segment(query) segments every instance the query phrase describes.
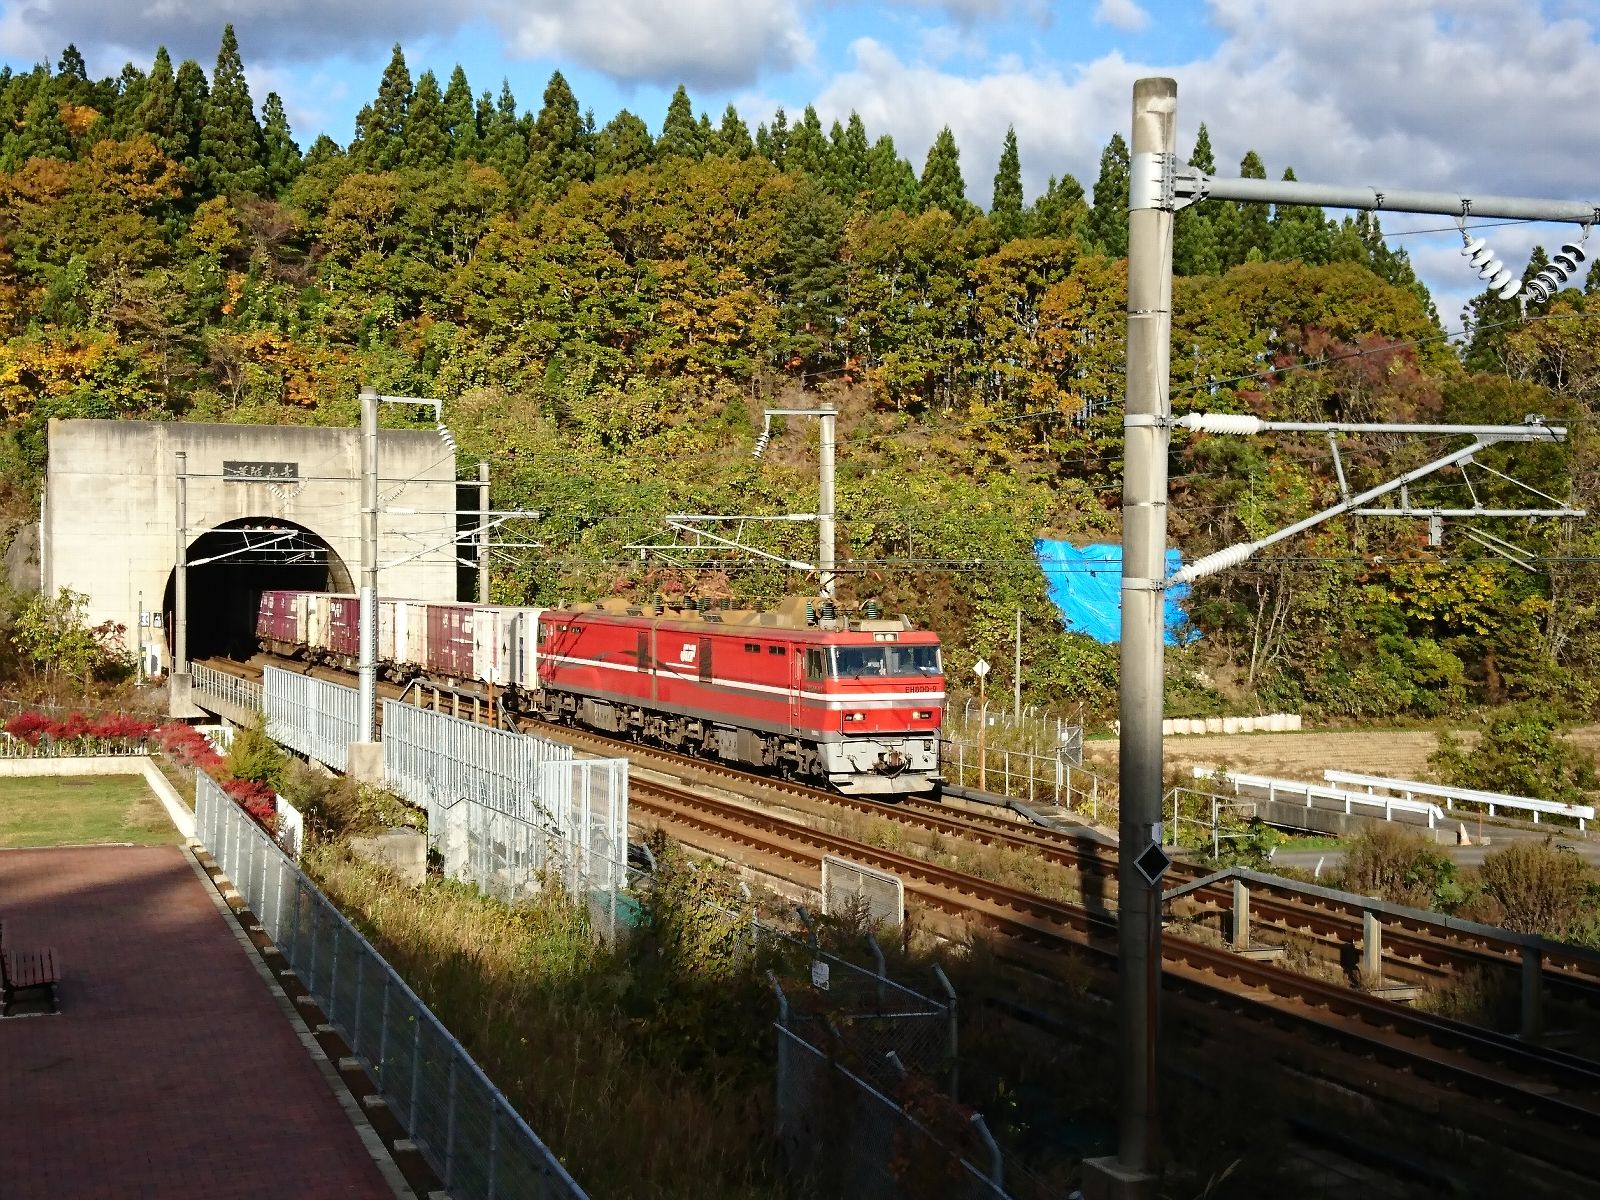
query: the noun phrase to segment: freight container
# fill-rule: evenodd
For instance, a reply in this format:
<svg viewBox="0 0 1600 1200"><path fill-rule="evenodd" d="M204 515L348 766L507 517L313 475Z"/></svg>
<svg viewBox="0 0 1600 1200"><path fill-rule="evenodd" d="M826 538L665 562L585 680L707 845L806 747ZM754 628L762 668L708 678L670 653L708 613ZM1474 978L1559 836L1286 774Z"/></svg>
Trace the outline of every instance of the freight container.
<svg viewBox="0 0 1600 1200"><path fill-rule="evenodd" d="M360 655L359 625L360 605L358 597L347 595L331 595L327 597L329 613L325 644L321 647L329 654L359 661Z"/></svg>
<svg viewBox="0 0 1600 1200"><path fill-rule="evenodd" d="M427 630L426 665L433 674L457 680L470 680L474 673L474 633L473 610L470 606L451 604L427 604Z"/></svg>

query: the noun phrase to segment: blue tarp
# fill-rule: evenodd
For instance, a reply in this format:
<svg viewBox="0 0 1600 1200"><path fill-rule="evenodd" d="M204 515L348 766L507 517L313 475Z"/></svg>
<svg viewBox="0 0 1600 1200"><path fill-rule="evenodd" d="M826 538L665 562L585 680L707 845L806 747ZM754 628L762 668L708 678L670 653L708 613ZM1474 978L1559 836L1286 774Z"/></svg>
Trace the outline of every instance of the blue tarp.
<svg viewBox="0 0 1600 1200"><path fill-rule="evenodd" d="M1095 544L1079 547L1063 541L1037 539L1034 547L1046 577L1048 592L1069 630L1085 633L1104 644L1120 642L1122 548L1120 544ZM1164 619L1166 645L1184 644L1199 637L1178 603L1190 593L1188 585L1179 585L1166 591ZM1182 564L1178 550L1168 549L1165 568L1170 576Z"/></svg>

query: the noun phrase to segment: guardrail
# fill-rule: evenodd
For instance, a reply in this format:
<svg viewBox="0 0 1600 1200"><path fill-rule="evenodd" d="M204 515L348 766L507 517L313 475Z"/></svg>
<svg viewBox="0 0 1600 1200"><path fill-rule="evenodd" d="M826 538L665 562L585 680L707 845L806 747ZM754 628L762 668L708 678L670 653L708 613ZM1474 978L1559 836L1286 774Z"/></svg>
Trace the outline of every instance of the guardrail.
<svg viewBox="0 0 1600 1200"><path fill-rule="evenodd" d="M1344 813L1351 814L1357 806L1383 808L1385 821L1394 821L1394 812L1407 812L1425 816L1429 829L1436 828L1436 822L1444 820L1445 814L1437 805L1428 802L1348 791L1299 781L1230 773L1217 774L1210 768L1194 767L1193 777L1218 785L1230 785L1237 797L1245 794L1241 789L1253 789L1255 799L1271 801L1303 799L1306 809L1320 807L1315 802L1319 800L1341 807Z"/></svg>
<svg viewBox="0 0 1600 1200"><path fill-rule="evenodd" d="M246 710L259 712L264 710L263 683L234 676L200 664L191 664L192 688L204 692L218 700Z"/></svg>
<svg viewBox="0 0 1600 1200"><path fill-rule="evenodd" d="M1417 781L1367 775L1337 770L1324 770L1323 777L1328 782L1366 787L1369 796L1377 789L1398 793L1407 801L1419 796L1443 799L1446 810L1451 810L1454 801L1487 805L1489 817L1496 816L1496 807L1531 812L1533 822L1538 824L1540 813L1576 817L1579 830L1586 830L1586 821L1594 819L1596 811L1593 806L1572 804Z"/></svg>
<svg viewBox="0 0 1600 1200"><path fill-rule="evenodd" d="M386 961L257 824L203 774L196 779L197 834L322 1010L367 1070L390 1108L455 1200L501 1200L515 1196L554 1200L586 1200L586 1194L454 1037Z"/></svg>

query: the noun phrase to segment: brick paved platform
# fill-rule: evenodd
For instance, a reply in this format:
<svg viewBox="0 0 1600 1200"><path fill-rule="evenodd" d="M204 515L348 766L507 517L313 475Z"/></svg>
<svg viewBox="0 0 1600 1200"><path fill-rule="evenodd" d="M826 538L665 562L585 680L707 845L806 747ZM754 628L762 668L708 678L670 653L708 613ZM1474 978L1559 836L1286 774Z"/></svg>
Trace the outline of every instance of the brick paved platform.
<svg viewBox="0 0 1600 1200"><path fill-rule="evenodd" d="M5 1200L52 1200L327 1197L394 1198L360 1137L180 847L0 850L0 916L8 943L54 946L63 965L62 1015L0 1020L0 1164Z"/></svg>

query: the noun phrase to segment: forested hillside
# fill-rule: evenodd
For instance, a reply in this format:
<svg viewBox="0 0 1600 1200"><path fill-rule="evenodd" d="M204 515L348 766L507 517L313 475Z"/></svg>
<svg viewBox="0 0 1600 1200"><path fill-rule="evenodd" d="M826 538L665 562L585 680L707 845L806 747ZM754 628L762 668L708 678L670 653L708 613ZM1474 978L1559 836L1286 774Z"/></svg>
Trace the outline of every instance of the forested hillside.
<svg viewBox="0 0 1600 1200"><path fill-rule="evenodd" d="M542 509L545 550L500 573L497 599L585 597L623 589L771 596L798 581L748 565L697 574L624 549L659 532L661 514L808 510L815 481L815 430L796 422L761 463L749 456L764 404L827 401L842 409L839 503L846 593L877 598L942 630L958 680L980 653L1005 665L1014 605L1026 611L1029 697L1104 712L1115 697L1115 652L1060 631L1030 547L1038 534L1114 541L1119 497L1128 147L1114 136L1089 189L1065 174L1025 205L1017 140L962 152L946 129L919 168L854 116L825 130L816 113L698 116L680 87L659 133L625 110L601 124L553 74L536 109L524 109L507 84L475 94L464 73L412 75L399 46L345 148L323 136L301 152L276 94L253 103L231 27L211 71L166 56L95 82L70 46L55 67L0 73L0 392L5 432L4 498L13 521L32 510L50 416L354 424L356 386L443 399L465 463L492 460L497 503ZM1570 446L1497 449L1482 460L1557 496L1591 504L1600 473L1591 410L1600 400L1600 334L1574 289L1521 325L1515 304L1479 300L1465 344L1453 345L1409 263L1369 221L1210 201L1178 216L1173 405L1303 420L1511 421L1536 412L1574 426ZM1285 707L1344 716L1429 715L1530 696L1592 710L1600 644L1590 522L1498 522L1485 527L1534 553L1537 571L1521 570L1447 526L1443 547L1428 547L1425 522L1340 520L1199 587L1190 606L1201 640L1172 656L1174 713ZM1283 526L1338 498L1325 443L1314 438L1228 439L1175 436L1171 536L1188 558ZM1344 443L1352 484L1367 485L1440 453L1439 440L1352 437ZM1457 507L1469 501L1459 474L1412 492ZM809 557L807 528L792 527L763 544ZM1501 480L1483 474L1478 497L1524 505ZM967 199L995 161L988 211ZM1217 168L1203 126L1191 162ZM1266 165L1248 152L1239 171L1265 177Z"/></svg>

